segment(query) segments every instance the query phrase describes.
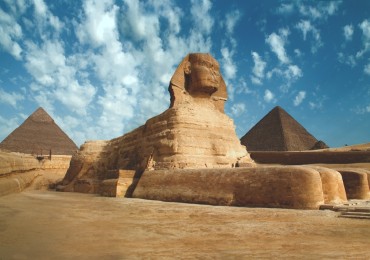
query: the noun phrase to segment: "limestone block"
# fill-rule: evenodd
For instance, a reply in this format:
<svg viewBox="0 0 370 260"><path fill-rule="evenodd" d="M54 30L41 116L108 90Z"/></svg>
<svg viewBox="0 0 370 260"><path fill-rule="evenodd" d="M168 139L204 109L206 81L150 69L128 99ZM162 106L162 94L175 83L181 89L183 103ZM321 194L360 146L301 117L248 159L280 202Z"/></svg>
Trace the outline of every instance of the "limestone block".
<svg viewBox="0 0 370 260"><path fill-rule="evenodd" d="M60 178L60 174L64 175L69 164L71 156L64 156L62 155L52 156L51 161L48 157L41 160L36 159L34 156L27 154L8 152L0 152L0 196L12 193L20 192L31 185L37 177L37 185L33 185L32 188L35 189L47 188L50 183Z"/></svg>
<svg viewBox="0 0 370 260"><path fill-rule="evenodd" d="M117 185L118 179L108 179L102 181L99 187L100 191L100 195L108 197L116 197L117 193Z"/></svg>
<svg viewBox="0 0 370 260"><path fill-rule="evenodd" d="M368 176L367 172L361 169L355 168L341 168L335 170L339 171L342 176L347 196L348 199L369 199L370 197L368 178Z"/></svg>
<svg viewBox="0 0 370 260"><path fill-rule="evenodd" d="M305 209L318 209L320 204L324 204L324 199L320 174L316 170L298 166L267 167L220 169L196 169L174 170L163 170L145 171L140 179L134 192L133 197L138 198L177 202L195 203L217 205L271 207Z"/></svg>
<svg viewBox="0 0 370 260"><path fill-rule="evenodd" d="M320 175L322 182L322 187L324 196L324 200L326 204L341 204L347 202L347 198L343 181L341 174L337 171L325 167L313 166L307 166L316 170L320 173Z"/></svg>
<svg viewBox="0 0 370 260"><path fill-rule="evenodd" d="M33 171L34 172L30 172L14 175L7 177L0 178L0 196L8 195L8 194L21 192L30 185L33 181L38 175L37 173Z"/></svg>
<svg viewBox="0 0 370 260"><path fill-rule="evenodd" d="M111 170L107 175L107 179L103 180L100 184L99 186L100 192L99 190L100 195L110 197L125 197L127 191L133 183L133 182L138 180L135 177L135 171L131 170Z"/></svg>

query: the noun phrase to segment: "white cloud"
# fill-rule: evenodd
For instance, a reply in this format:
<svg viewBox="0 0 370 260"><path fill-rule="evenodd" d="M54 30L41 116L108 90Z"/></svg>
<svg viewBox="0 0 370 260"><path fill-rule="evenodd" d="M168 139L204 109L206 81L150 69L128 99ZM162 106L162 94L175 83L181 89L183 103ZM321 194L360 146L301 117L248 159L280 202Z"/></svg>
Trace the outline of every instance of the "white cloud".
<svg viewBox="0 0 370 260"><path fill-rule="evenodd" d="M300 68L296 65L289 65L287 70L284 71L284 76L285 74L286 79L291 80L296 80L301 77L302 77L303 74Z"/></svg>
<svg viewBox="0 0 370 260"><path fill-rule="evenodd" d="M42 38L48 38L52 35L54 36L58 36L64 26L64 23L60 21L58 17L53 15L43 0L33 0L34 10L34 14L33 21L38 31L38 32Z"/></svg>
<svg viewBox="0 0 370 260"><path fill-rule="evenodd" d="M18 93L14 92L9 93L4 90L1 87L0 90L0 103L2 103L10 105L15 108L17 107L17 102L23 100L24 100L24 96Z"/></svg>
<svg viewBox="0 0 370 260"><path fill-rule="evenodd" d="M340 52L338 54L338 61L342 63L346 64L353 68L354 67L357 65L357 62L354 56L352 55L348 55L347 57L344 53Z"/></svg>
<svg viewBox="0 0 370 260"><path fill-rule="evenodd" d="M93 99L96 92L96 88L90 84L88 80L79 77L78 72L78 67L70 61L69 57L66 57L64 53L64 48L60 42L50 40L46 40L41 46L28 42L26 57L26 67L28 71L41 86L37 89L35 89L40 101L45 103L45 99L49 99L50 101L57 100L64 104L64 105L77 113L84 115L87 113L86 108Z"/></svg>
<svg viewBox="0 0 370 260"><path fill-rule="evenodd" d="M311 33L313 38L312 42L311 51L313 53L315 53L319 48L323 46L323 44L321 40L320 32L319 31L316 27L312 25L310 21L306 20L301 20L295 27L301 31L303 35L303 39L306 40L308 32L309 33Z"/></svg>
<svg viewBox="0 0 370 260"><path fill-rule="evenodd" d="M364 72L368 75L370 76L370 63L368 64L364 67Z"/></svg>
<svg viewBox="0 0 370 260"><path fill-rule="evenodd" d="M266 67L266 62L264 62L257 52L251 52L254 63L254 66L252 72L253 72L252 81L255 84L262 84L262 81L264 77L264 71Z"/></svg>
<svg viewBox="0 0 370 260"><path fill-rule="evenodd" d="M234 10L234 11L227 13L225 17L225 23L226 31L228 34L232 34L235 26L242 16L240 11L238 10Z"/></svg>
<svg viewBox="0 0 370 260"><path fill-rule="evenodd" d="M363 55L365 53L369 51L370 51L370 21L368 20L364 20L363 22L359 24L359 26L362 31L363 49L356 54L356 58L361 58Z"/></svg>
<svg viewBox="0 0 370 260"><path fill-rule="evenodd" d="M275 75L282 77L284 79L284 83L280 86L280 90L283 92L287 92L290 88L293 83L303 76L303 73L301 69L296 65L289 65L284 68L275 68L270 71L269 70L266 74L267 78L271 78Z"/></svg>
<svg viewBox="0 0 370 260"><path fill-rule="evenodd" d="M315 6L304 5L303 3L299 2L296 3L298 6L299 11L301 15L306 16L310 18L315 20L318 19L326 19L330 16L335 14L339 7L342 1L323 1L316 3L315 1Z"/></svg>
<svg viewBox="0 0 370 260"><path fill-rule="evenodd" d="M116 16L118 8L117 6L113 5L111 0L104 0L99 1L87 1L84 3L84 7L86 18L83 24L80 24L77 29L76 33L81 43L87 43L91 44L95 47L101 46L116 40L118 35L116 24ZM142 28L140 22L133 29ZM145 30L141 33L145 34ZM135 1L134 3L139 4Z"/></svg>
<svg viewBox="0 0 370 260"><path fill-rule="evenodd" d="M286 41L283 36L281 36L275 33L272 33L266 38L266 42L270 45L271 51L275 53L281 63L286 64L290 63L290 61L288 57L284 46L286 43Z"/></svg>
<svg viewBox="0 0 370 260"><path fill-rule="evenodd" d="M17 117L11 118L5 118L0 115L0 133L5 133L10 134L13 130L19 126L18 119ZM0 141L2 141L1 138Z"/></svg>
<svg viewBox="0 0 370 260"><path fill-rule="evenodd" d="M311 21L305 20L301 20L296 26L296 28L300 29L302 31L303 35L303 39L306 40L306 36L308 32L312 30L312 26L310 22Z"/></svg>
<svg viewBox="0 0 370 260"><path fill-rule="evenodd" d="M298 106L302 103L306 96L306 92L304 91L299 91L295 98L294 99L293 104L294 102L294 106Z"/></svg>
<svg viewBox="0 0 370 260"><path fill-rule="evenodd" d="M21 58L22 49L18 42L22 38L23 32L22 34L22 29L21 27L14 18L14 17L6 13L0 8L0 46L6 51L12 55L15 59L20 60Z"/></svg>
<svg viewBox="0 0 370 260"><path fill-rule="evenodd" d="M277 8L277 12L283 14L290 14L294 11L294 7L293 3L283 3Z"/></svg>
<svg viewBox="0 0 370 260"><path fill-rule="evenodd" d="M268 89L266 89L264 94L264 98L265 102L270 103L270 102L274 102L275 98L275 95Z"/></svg>
<svg viewBox="0 0 370 260"><path fill-rule="evenodd" d="M353 35L354 31L353 25L351 24L349 25L345 25L343 28L343 33L346 40L348 41L352 40Z"/></svg>
<svg viewBox="0 0 370 260"><path fill-rule="evenodd" d="M237 68L232 58L233 54L233 53L230 52L228 48L223 48L221 49L222 61L222 69L224 72L224 76L226 80L229 80L234 78L236 74L237 70Z"/></svg>
<svg viewBox="0 0 370 260"><path fill-rule="evenodd" d="M242 115L246 110L245 104L243 103L235 103L231 108L231 112L233 116L238 117Z"/></svg>
<svg viewBox="0 0 370 260"><path fill-rule="evenodd" d="M41 15L42 16L46 15L47 11L47 7L44 2L43 0L33 0L35 8L35 13L36 11L37 15Z"/></svg>
<svg viewBox="0 0 370 260"><path fill-rule="evenodd" d="M357 114L364 115L362 114L370 113L370 103L368 106L364 107L357 107L354 109L351 110L353 111Z"/></svg>
<svg viewBox="0 0 370 260"><path fill-rule="evenodd" d="M297 57L301 57L302 56L302 52L298 49L294 49L294 52Z"/></svg>
<svg viewBox="0 0 370 260"><path fill-rule="evenodd" d="M208 34L211 32L214 23L214 19L212 17L209 13L210 9L212 8L212 4L211 1L207 0L202 0L198 1L194 0L191 0L191 5L192 3L191 9L191 13L194 20L195 26L202 32Z"/></svg>
<svg viewBox="0 0 370 260"><path fill-rule="evenodd" d="M288 65L286 69L283 70L278 68L275 68L267 73L267 77L270 78L275 74L284 78L288 81L291 82L296 80L303 76L303 74L300 68L296 65Z"/></svg>

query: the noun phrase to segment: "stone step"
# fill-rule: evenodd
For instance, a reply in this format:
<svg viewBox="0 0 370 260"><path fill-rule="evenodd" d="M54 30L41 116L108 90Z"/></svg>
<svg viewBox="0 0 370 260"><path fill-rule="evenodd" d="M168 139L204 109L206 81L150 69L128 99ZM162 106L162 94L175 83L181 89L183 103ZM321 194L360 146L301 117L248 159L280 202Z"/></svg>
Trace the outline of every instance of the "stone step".
<svg viewBox="0 0 370 260"><path fill-rule="evenodd" d="M370 213L370 208L368 207L363 207L357 206L359 207L334 207L335 212L336 211L343 212L365 212Z"/></svg>
<svg viewBox="0 0 370 260"><path fill-rule="evenodd" d="M363 219L369 219L370 221L370 215L357 215L359 214L354 215L342 214L338 217L350 218Z"/></svg>
<svg viewBox="0 0 370 260"><path fill-rule="evenodd" d="M339 205L341 206L326 204L322 204L319 209L322 210L330 210L340 212L363 212L370 213L370 207L368 206L353 206Z"/></svg>
<svg viewBox="0 0 370 260"><path fill-rule="evenodd" d="M369 216L370 218L370 212L344 212L340 215L351 216Z"/></svg>

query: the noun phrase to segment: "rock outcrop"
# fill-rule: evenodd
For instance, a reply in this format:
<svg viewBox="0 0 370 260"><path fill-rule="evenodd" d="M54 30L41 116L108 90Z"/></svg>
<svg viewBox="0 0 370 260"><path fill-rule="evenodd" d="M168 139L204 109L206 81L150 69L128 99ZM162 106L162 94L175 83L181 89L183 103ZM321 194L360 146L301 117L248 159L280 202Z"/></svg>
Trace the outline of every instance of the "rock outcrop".
<svg viewBox="0 0 370 260"><path fill-rule="evenodd" d="M54 155L51 159L47 157L43 158L37 158L28 154L16 153L9 153L0 151L0 196L20 192L32 185L32 188L39 189L48 188L49 185L61 180L65 174L69 166L71 156L63 155Z"/></svg>
<svg viewBox="0 0 370 260"><path fill-rule="evenodd" d="M318 171L311 168L299 166L278 166L274 167L252 167L228 169L205 169L169 170L147 171L143 174L134 192L133 197L138 198L177 202L195 203L217 205L242 206L253 206L304 209L318 209L321 204L324 204L324 194L320 174Z"/></svg>
<svg viewBox="0 0 370 260"><path fill-rule="evenodd" d="M370 199L369 183L368 179L369 175L369 171L363 169L355 168L339 168L337 169L336 169L342 176L346 192L348 199Z"/></svg>
<svg viewBox="0 0 370 260"><path fill-rule="evenodd" d="M235 131L235 127L232 120L224 113L224 104L227 98L226 86L219 71L219 66L216 60L208 54L188 54L177 69L170 82L169 89L171 96L171 107L161 114L148 120L144 125L122 136L109 141L88 142L81 146L80 150L73 156L70 168L58 190L99 193L100 185L107 177L112 170L134 170L139 174L146 170L175 169L204 168L231 168L237 166L253 166L254 162L250 158L245 146L241 145ZM77 185L82 181L83 185Z"/></svg>

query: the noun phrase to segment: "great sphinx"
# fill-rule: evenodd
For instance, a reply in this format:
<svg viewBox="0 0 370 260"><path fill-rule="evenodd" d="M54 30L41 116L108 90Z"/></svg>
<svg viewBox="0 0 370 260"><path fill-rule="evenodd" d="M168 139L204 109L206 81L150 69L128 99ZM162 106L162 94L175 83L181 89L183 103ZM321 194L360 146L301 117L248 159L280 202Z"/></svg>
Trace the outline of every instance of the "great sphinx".
<svg viewBox="0 0 370 260"><path fill-rule="evenodd" d="M132 170L136 172L142 172L146 170L173 169L230 168L237 166L255 165L250 158L245 146L241 145L235 131L235 127L232 120L224 112L224 104L227 99L227 92L225 83L221 75L218 62L209 54L193 53L186 56L179 65L170 81L169 88L171 101L168 109L161 114L150 119L142 126L120 137L107 141L93 141L85 142L77 153L73 156L70 167L63 181L63 190L70 190L96 192L99 181L106 179L113 170ZM75 185L76 181L84 183L83 188L79 189L80 185Z"/></svg>
<svg viewBox="0 0 370 260"><path fill-rule="evenodd" d="M317 208L324 203L338 203L346 200L342 180L339 173L327 169L298 166L283 166L269 167L257 166L250 157L245 146L241 145L235 131L234 122L224 113L224 106L227 99L226 86L221 74L218 62L210 54L193 53L187 55L179 65L170 81L169 88L171 100L169 108L161 114L150 119L142 126L120 137L107 141L93 141L85 142L77 153L73 155L69 168L62 182L58 185L57 190L96 193L106 196L124 196L151 199L220 205L257 206L297 208Z"/></svg>

